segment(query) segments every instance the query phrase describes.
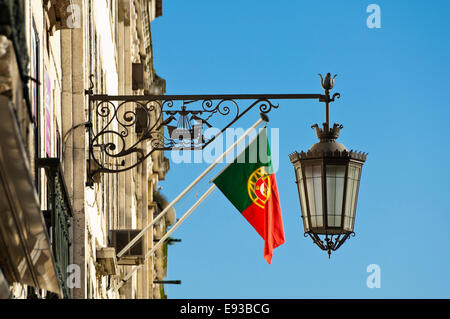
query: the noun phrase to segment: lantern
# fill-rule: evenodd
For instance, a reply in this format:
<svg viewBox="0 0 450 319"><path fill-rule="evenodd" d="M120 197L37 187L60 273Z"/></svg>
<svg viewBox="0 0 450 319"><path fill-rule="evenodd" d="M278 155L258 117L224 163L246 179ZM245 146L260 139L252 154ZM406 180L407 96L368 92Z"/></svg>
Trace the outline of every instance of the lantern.
<svg viewBox="0 0 450 319"><path fill-rule="evenodd" d="M331 255L331 251L337 250L350 236L354 236L354 227L358 194L362 167L367 157L367 153L348 151L344 145L336 141L343 126L335 123L331 129L326 122L321 129L317 124L313 125L320 142L313 145L309 151L291 154L290 158L295 170L305 235L311 237L314 243Z"/></svg>

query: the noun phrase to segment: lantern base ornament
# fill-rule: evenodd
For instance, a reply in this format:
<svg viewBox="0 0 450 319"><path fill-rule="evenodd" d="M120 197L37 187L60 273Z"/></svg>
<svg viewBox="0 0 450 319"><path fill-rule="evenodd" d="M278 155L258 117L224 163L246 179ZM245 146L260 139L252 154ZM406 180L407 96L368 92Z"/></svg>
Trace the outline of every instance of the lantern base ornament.
<svg viewBox="0 0 450 319"><path fill-rule="evenodd" d="M325 235L325 239L320 239L319 235L312 232L309 232L304 234L305 238L309 235L315 244L320 248L325 251L327 251L329 258L331 257L331 252L336 250L348 239L355 236L355 232L344 233L346 234L329 235L331 236Z"/></svg>

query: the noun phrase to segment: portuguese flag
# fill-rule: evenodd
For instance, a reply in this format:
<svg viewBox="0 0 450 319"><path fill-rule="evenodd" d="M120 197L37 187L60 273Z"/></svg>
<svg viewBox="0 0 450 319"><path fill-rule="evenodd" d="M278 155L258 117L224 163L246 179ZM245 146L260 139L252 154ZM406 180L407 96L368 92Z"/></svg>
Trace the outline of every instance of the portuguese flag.
<svg viewBox="0 0 450 319"><path fill-rule="evenodd" d="M281 211L278 191L275 176L272 165L270 148L268 141L266 127L259 134L235 160L228 166L212 181L239 211L254 228L265 241L264 253L264 257L269 264L271 263L273 249L281 245L285 242Z"/></svg>

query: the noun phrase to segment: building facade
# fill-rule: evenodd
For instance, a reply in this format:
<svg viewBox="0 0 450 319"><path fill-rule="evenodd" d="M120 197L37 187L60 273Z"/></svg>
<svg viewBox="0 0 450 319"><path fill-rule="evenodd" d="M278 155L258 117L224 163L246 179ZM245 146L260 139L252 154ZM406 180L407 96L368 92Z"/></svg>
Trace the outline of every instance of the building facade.
<svg viewBox="0 0 450 319"><path fill-rule="evenodd" d="M165 298L164 286L153 282L165 278L167 266L167 243L145 262L143 256L175 221L175 211L171 212L144 235L142 240L121 258L115 258L118 251L164 207L158 188L159 181L164 180L169 169L169 162L162 151L153 152L143 164L124 172L115 174L103 173L87 176L88 168L96 164L89 162L88 130L97 131L109 119L93 112L91 117L85 89L91 88L95 94L123 95L144 94L165 94L165 81L156 74L153 59L151 21L162 15L162 0L2 0L0 6L0 116L8 123L0 128L0 296L14 298ZM116 286L133 266L143 264L127 283L117 290ZM131 129L126 137L130 142L138 141L139 129ZM152 147L147 141L138 146L145 151Z"/></svg>

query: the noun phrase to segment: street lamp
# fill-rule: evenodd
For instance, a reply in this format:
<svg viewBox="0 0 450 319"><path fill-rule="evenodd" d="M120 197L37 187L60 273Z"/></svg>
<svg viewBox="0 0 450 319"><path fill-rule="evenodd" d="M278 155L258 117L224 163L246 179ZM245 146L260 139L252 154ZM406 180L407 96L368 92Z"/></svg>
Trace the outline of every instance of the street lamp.
<svg viewBox="0 0 450 319"><path fill-rule="evenodd" d="M97 173L119 173L132 169L146 160L154 151L191 150L202 150L252 109L258 108L263 116L279 107L272 100L293 100L316 99L326 105L326 121L321 129L317 124L313 126L320 140L307 152L294 153L289 156L295 169L305 232L305 236L309 235L316 244L330 255L332 251L337 250L353 233L354 222L361 169L367 154L347 150L344 145L336 142L342 126L337 124L329 126L329 104L341 97L339 93L329 94L334 85L334 78L328 72L324 78L319 74L325 94L251 94L167 95L120 95L94 94L93 74L90 78L92 84L85 92L89 99L88 121L86 125L89 143L89 153L87 186L93 187ZM152 225L158 221L186 192L182 192L169 206L147 225L119 252L118 258L134 245ZM206 127L212 127L215 119L221 117L225 119L220 132L206 139L203 133ZM139 133L136 141L128 138L134 125ZM200 175L185 191L193 187L200 179ZM149 147L141 149L141 142L146 142Z"/></svg>
<svg viewBox="0 0 450 319"><path fill-rule="evenodd" d="M316 123L313 127L320 141L312 146L307 152L293 152L289 157L294 167L299 195L305 236L310 236L316 245L328 252L329 258L332 251L337 250L350 236L354 236L354 224L359 187L362 167L367 157L367 153L348 151L344 145L336 141L343 126L335 123L330 129L328 103L326 103L326 121L321 129ZM334 80L327 76L322 83L323 88L328 92L334 85Z"/></svg>
<svg viewBox="0 0 450 319"><path fill-rule="evenodd" d="M261 94L157 95L118 95L94 94L94 74L90 76L91 86L84 92L88 97L88 121L85 125L87 130L89 146L88 172L86 185L92 187L95 181L95 175L102 173L120 173L131 169L143 163L154 151L191 150L203 150L218 137L252 109L260 108L261 118L228 149L155 217L116 255L119 259L184 196L231 150L247 136L252 129L256 128L271 110L279 108L270 100L295 100L316 99L326 105L326 121L321 129L317 124L313 126L320 140L307 152L294 153L289 156L295 169L305 232L305 236L309 235L316 244L331 255L331 251L337 250L353 233L356 206L361 170L367 154L347 150L344 145L336 142L342 126L336 123L330 129L329 120L329 104L340 97L339 93L329 94L334 85L334 78L328 72L324 79L319 73L324 94ZM152 248L145 256L145 261L213 190L213 185L200 198L183 216ZM205 127L211 128L217 116L227 119L218 133L207 139L203 134ZM142 264L134 267L116 287L116 291L126 283ZM138 136L136 140L128 138L134 125ZM147 148L140 148L141 142L146 142Z"/></svg>

